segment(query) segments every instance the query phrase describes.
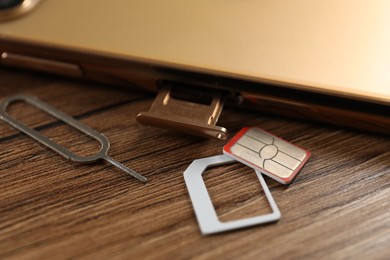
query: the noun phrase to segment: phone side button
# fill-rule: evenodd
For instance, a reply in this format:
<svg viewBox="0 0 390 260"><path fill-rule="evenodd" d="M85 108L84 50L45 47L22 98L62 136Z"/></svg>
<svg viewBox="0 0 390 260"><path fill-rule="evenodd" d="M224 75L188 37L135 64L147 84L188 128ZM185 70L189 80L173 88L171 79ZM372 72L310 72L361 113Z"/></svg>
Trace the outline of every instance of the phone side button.
<svg viewBox="0 0 390 260"><path fill-rule="evenodd" d="M35 57L28 56L24 55L11 53L7 52L3 52L1 55L0 63L9 66L13 66L21 68L36 70L46 72L58 74L67 76L76 77L81 77L83 73L80 67L77 65L70 63L51 60Z"/></svg>

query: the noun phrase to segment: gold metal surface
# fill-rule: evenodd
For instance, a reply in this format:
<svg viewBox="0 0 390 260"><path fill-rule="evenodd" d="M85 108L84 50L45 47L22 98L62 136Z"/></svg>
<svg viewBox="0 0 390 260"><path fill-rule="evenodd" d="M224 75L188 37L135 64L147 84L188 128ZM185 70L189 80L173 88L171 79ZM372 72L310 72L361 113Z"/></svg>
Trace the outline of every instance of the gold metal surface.
<svg viewBox="0 0 390 260"><path fill-rule="evenodd" d="M184 132L192 134L221 140L225 140L227 137L227 129L215 125L223 108L223 96L214 96L212 99L210 104L202 104L184 100L180 100L172 97L171 93L171 89L167 87L161 89L150 109L148 112L141 112L137 117L137 122L147 125Z"/></svg>
<svg viewBox="0 0 390 260"><path fill-rule="evenodd" d="M55 0L57 1L44 1L27 16L7 21L0 22L0 53L5 53L36 58L36 62L29 59L3 61L2 64L43 70L68 75L74 73L86 79L129 87L145 88L149 91L158 91L160 82L173 81L183 84L190 84L192 88L224 89L236 96L243 95L244 106L261 111L319 121L344 126L389 134L390 122L389 112L390 104L390 53L387 48L390 44L390 2L381 0L335 0L323 1L317 0L201 1L184 2L178 0L158 1L134 1ZM42 61L59 62L53 66L42 66ZM79 68L69 67L62 64L70 64Z"/></svg>
<svg viewBox="0 0 390 260"><path fill-rule="evenodd" d="M390 104L390 53L387 48L390 44L390 2L381 0L368 1L364 0L294 0L290 1L274 0L250 1L181 1L177 0L159 1L134 1L57 0L43 2L30 15L0 24L0 38L8 39L13 38L28 42L39 42L49 46L60 46L64 48L84 50L97 54L101 53L130 60L140 61L215 75L221 75L255 82L281 85L296 89L385 104Z"/></svg>
<svg viewBox="0 0 390 260"><path fill-rule="evenodd" d="M0 55L0 64L3 64L11 66L15 66L28 69L31 69L58 74L74 77L78 77L82 76L82 71L78 65L62 62L27 56L4 52Z"/></svg>

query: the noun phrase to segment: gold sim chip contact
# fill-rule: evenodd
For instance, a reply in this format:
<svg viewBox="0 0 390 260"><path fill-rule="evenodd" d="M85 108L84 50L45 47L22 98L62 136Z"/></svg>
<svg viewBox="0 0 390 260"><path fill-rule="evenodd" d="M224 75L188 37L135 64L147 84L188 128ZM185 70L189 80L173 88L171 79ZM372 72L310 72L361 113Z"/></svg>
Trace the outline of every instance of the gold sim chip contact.
<svg viewBox="0 0 390 260"><path fill-rule="evenodd" d="M284 140L261 129L256 127L245 127L238 133L224 146L223 150L224 154L256 170L257 170L283 184L288 184L292 182L309 158L311 154L308 150L303 149Z"/></svg>

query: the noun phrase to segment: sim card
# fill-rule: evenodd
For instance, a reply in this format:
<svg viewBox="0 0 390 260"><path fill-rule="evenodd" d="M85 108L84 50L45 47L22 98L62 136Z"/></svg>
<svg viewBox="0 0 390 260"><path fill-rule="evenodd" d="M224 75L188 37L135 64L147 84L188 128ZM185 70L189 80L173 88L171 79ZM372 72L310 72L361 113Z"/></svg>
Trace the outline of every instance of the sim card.
<svg viewBox="0 0 390 260"><path fill-rule="evenodd" d="M245 127L224 146L223 150L224 154L256 170L257 170L283 184L290 184L310 157L310 152L288 142L257 127Z"/></svg>

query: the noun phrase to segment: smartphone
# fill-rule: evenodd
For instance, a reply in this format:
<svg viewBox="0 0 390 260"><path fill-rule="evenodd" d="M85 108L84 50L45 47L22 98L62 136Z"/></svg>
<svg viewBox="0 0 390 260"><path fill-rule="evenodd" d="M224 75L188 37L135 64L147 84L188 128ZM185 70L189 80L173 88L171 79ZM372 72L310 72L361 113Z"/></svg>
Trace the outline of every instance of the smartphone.
<svg viewBox="0 0 390 260"><path fill-rule="evenodd" d="M0 0L0 65L31 69L131 88L138 88L158 93L162 88L170 87L179 92L209 94L215 91L224 93L226 105L285 116L313 120L388 134L390 133L390 51L390 17L387 12L390 8L390 2L377 0L371 1L357 0L352 2L335 0L325 1L302 0L284 1L267 0L257 1L186 1L174 0L162 1L114 0L110 1L76 0Z"/></svg>

